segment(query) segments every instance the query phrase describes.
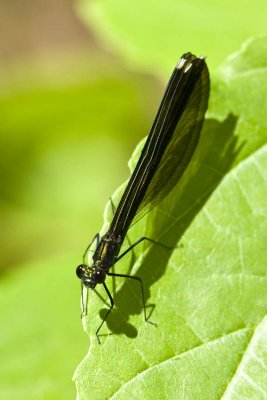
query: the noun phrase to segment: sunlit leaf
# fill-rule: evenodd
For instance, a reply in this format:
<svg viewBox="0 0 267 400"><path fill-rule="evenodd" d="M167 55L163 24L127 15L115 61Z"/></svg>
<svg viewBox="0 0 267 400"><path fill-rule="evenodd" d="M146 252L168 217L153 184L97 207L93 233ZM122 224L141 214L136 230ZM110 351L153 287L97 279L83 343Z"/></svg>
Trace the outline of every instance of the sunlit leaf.
<svg viewBox="0 0 267 400"><path fill-rule="evenodd" d="M131 230L129 237L130 242L146 233L164 243L178 244L178 248L170 251L158 246L142 246L115 268L117 272L129 270L144 279L146 301L152 312L151 319L158 327L143 322L139 284L117 280L114 298L116 306L103 333L101 347L97 343L95 332L103 315L104 306L93 292L89 297L89 312L84 324L90 338L90 350L76 371L75 376L79 399L168 399L263 399L267 397L267 353L265 341L267 330L266 312L267 306L267 232L266 228L267 220L267 171L266 89L267 75L266 60L258 47L266 48L266 38L255 42L248 43L242 51L230 58L214 80L210 109L197 150L188 169L175 190L164 202ZM115 203L119 196L119 190L114 197ZM139 155L135 151L133 163ZM111 280L108 284L114 290Z"/></svg>

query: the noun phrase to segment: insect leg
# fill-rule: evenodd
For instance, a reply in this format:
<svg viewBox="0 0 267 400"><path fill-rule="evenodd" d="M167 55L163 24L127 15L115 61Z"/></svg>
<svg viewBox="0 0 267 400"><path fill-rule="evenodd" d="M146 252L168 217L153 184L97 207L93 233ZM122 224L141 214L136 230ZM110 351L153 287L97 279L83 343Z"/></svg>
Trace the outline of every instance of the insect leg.
<svg viewBox="0 0 267 400"><path fill-rule="evenodd" d="M104 318L98 328L96 332L96 336L99 344L101 344L100 341L99 337L98 335L100 330L102 326L106 320L114 305L114 301L104 281L103 283L103 287L104 285L105 290L108 295L110 302L110 307L107 312Z"/></svg>
<svg viewBox="0 0 267 400"><path fill-rule="evenodd" d="M111 197L109 199L111 204L112 212L113 216L114 216L116 209L115 205Z"/></svg>
<svg viewBox="0 0 267 400"><path fill-rule="evenodd" d="M85 259L86 256L89 249L95 240L97 241L97 247L99 243L99 239L100 237L98 232L94 237L92 241L90 242L85 251L83 255L83 263L86 264Z"/></svg>
<svg viewBox="0 0 267 400"><path fill-rule="evenodd" d="M84 293L83 289L84 289L83 283L81 280L81 293L82 305L82 309L81 318L82 318L87 315L88 299L88 288L86 288L86 298L84 303L84 297L83 293Z"/></svg>
<svg viewBox="0 0 267 400"><path fill-rule="evenodd" d="M136 276L121 274L111 273L107 273L108 276L120 277L132 279L136 280L140 283L142 298L144 314L145 321L150 323L154 325L156 325L155 324L149 321L146 313L146 309L145 300L144 291L143 282L141 278Z"/></svg>
<svg viewBox="0 0 267 400"><path fill-rule="evenodd" d="M116 263L122 258L130 251L136 246L140 243L145 240L147 240L153 243L161 246L167 249L173 249L173 247L170 247L163 244L147 237L142 237L133 244L118 257L116 259L115 263Z"/></svg>

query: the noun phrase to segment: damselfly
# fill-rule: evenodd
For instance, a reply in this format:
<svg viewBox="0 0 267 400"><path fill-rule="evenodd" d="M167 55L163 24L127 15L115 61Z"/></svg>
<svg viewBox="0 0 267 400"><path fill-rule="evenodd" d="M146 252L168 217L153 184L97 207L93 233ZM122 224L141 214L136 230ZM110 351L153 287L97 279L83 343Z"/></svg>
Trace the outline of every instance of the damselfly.
<svg viewBox="0 0 267 400"><path fill-rule="evenodd" d="M202 127L209 96L209 72L204 57L197 57L187 52L181 58L177 64L171 76L157 114L138 161L122 196L108 230L101 238L98 233L94 238L84 254L83 264L79 265L76 270L76 274L81 280L82 288L94 289L98 284L102 284L109 298L110 306L96 332L97 339L102 326L114 306L114 300L106 284L106 277L111 276L128 278L140 281L145 317L147 321L143 284L141 277L114 273L110 271L112 266L116 263L138 244L145 240L155 241L150 238L142 237L125 251L120 254L120 250L129 228L137 221L165 198L174 187L184 172L196 148ZM92 244L96 245L91 259L87 261L86 257L88 250Z"/></svg>

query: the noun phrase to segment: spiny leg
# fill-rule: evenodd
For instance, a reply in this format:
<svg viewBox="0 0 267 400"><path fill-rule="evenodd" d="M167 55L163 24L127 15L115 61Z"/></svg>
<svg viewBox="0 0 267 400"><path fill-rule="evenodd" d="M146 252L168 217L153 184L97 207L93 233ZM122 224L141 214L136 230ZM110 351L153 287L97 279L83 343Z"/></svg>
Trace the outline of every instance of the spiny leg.
<svg viewBox="0 0 267 400"><path fill-rule="evenodd" d="M110 302L111 305L104 318L103 319L96 332L96 336L99 344L101 344L100 340L98 335L100 330L102 326L106 320L114 305L114 301L104 281L103 283L103 287L104 285L105 290L108 295Z"/></svg>
<svg viewBox="0 0 267 400"><path fill-rule="evenodd" d="M111 197L109 199L111 204L112 210L112 212L113 216L114 216L116 209L115 205Z"/></svg>
<svg viewBox="0 0 267 400"><path fill-rule="evenodd" d="M172 247L170 247L154 240L147 237L142 237L133 244L118 257L116 259L115 263L116 263L121 259L130 251L136 246L142 242L142 241L147 240L153 243L161 246L165 248L170 250L174 248Z"/></svg>
<svg viewBox="0 0 267 400"><path fill-rule="evenodd" d="M111 273L107 273L108 276L119 277L127 278L136 280L140 283L142 298L144 314L145 321L151 324L156 326L156 324L150 321L149 320L149 319L146 312L146 308L144 292L144 288L142 279L139 277L130 275L122 274Z"/></svg>
<svg viewBox="0 0 267 400"><path fill-rule="evenodd" d="M103 296L94 288L93 290L94 292L100 299L102 301L104 305L107 305L107 300L105 300Z"/></svg>
<svg viewBox="0 0 267 400"><path fill-rule="evenodd" d="M97 247L99 243L99 239L100 237L98 232L94 237L92 241L90 242L85 251L83 255L83 264L86 264L85 258L87 254L89 249L95 240L97 241Z"/></svg>
<svg viewBox="0 0 267 400"><path fill-rule="evenodd" d="M83 283L81 280L81 291L82 305L82 309L81 318L82 318L87 315L88 301L88 288L86 288L86 300L84 304L84 298L83 293L84 293L83 289L84 289Z"/></svg>
<svg viewBox="0 0 267 400"><path fill-rule="evenodd" d="M153 325L157 326L156 324L148 320L150 316L153 311L153 308L152 310L148 317L146 313L146 309L144 292L144 288L142 280L140 277L133 276L131 275L125 274L107 273L107 275L114 277L121 277L133 279L138 280L140 284L141 288L142 297L145 320L145 321ZM149 238L144 236L145 237L142 237L133 244L120 255L116 259L114 265L136 246L142 242L142 241L147 240L153 243L154 244L159 245L169 250L172 250L173 248Z"/></svg>

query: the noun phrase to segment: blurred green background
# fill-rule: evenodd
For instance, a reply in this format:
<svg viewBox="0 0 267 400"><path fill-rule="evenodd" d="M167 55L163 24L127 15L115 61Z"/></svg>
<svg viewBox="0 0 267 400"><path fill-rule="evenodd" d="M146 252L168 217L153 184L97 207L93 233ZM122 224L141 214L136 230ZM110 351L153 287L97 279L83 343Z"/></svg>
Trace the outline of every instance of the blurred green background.
<svg viewBox="0 0 267 400"><path fill-rule="evenodd" d="M81 254L93 235L101 228L103 209L110 195L128 175L127 162L136 144L148 131L168 77L175 63L184 51L190 51L206 55L212 74L228 54L239 49L243 41L249 37L266 34L267 2L262 0L214 2L196 0L187 2L167 1L99 1L45 0L17 0L10 2L0 0L0 153L1 192L0 205L1 224L0 293L1 329L0 334L1 361L0 380L0 399L75 399L75 388L71 378L75 368L87 351L88 339L82 330L79 305L80 285L75 276L75 267L81 260Z"/></svg>

